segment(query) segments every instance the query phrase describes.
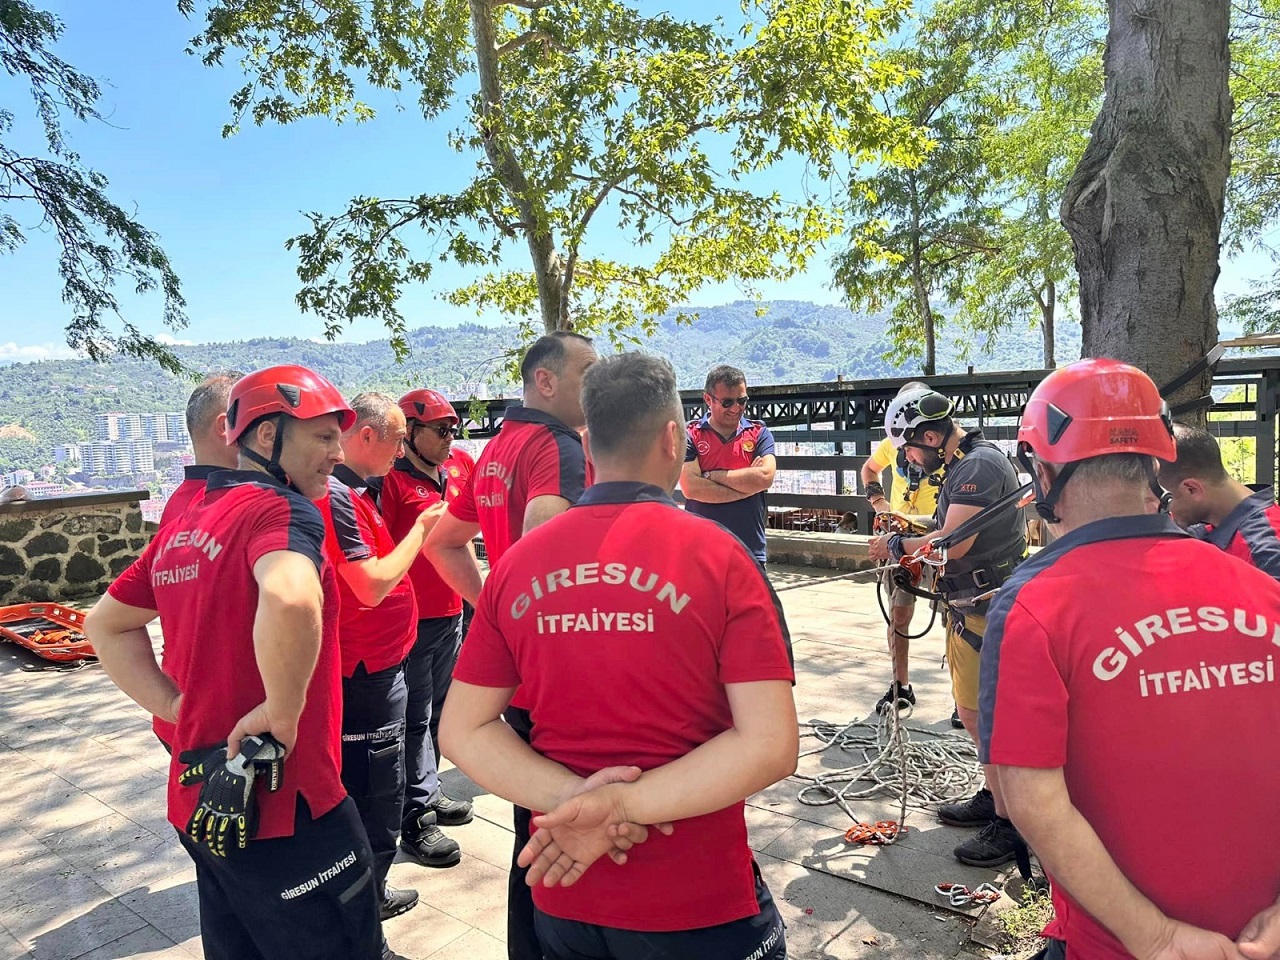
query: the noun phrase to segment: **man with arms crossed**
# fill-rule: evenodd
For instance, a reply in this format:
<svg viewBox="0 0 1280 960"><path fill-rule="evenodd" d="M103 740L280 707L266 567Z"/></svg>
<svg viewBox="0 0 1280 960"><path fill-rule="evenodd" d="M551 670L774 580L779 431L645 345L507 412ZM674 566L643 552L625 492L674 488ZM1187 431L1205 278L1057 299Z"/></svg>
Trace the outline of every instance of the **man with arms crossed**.
<svg viewBox="0 0 1280 960"><path fill-rule="evenodd" d="M707 374L704 391L708 414L687 424L688 447L680 481L688 512L715 520L740 539L759 563L766 564L766 493L772 484L776 470L773 436L764 423L744 416L749 399L743 371L721 364Z"/></svg>
<svg viewBox="0 0 1280 960"><path fill-rule="evenodd" d="M1051 373L1032 394L1019 427L1019 458L1036 483L1037 509L1055 533L1054 541L1018 569L993 601L982 656L981 752L983 761L996 765L1009 812L1054 882L1058 935L1069 958L1263 960L1280 948L1280 823L1275 807L1280 788L1280 691L1273 662L1280 630L1280 584L1262 572L1183 533L1168 516L1148 514L1143 492L1157 489L1153 458L1173 461L1174 444L1166 406L1148 375L1116 360L1083 360ZM1189 848L1185 832L1187 811L1228 811L1240 833Z"/></svg>
<svg viewBox="0 0 1280 960"><path fill-rule="evenodd" d="M599 476L576 506L516 544L486 583L446 706L441 732L444 752L486 789L533 809L558 810L546 823L555 848L574 858L570 886L535 887L537 935L548 960L594 957L622 960L735 960L786 957L782 922L748 848L743 799L795 771L797 733L785 623L764 574L738 540L715 525L681 511L670 497L685 456L686 438L674 372L664 359L632 352L605 359L590 370L583 385L589 447ZM650 832L647 842L631 850L624 865L597 858L613 848L609 827L679 820L670 836ZM516 687L521 685L533 714L533 747L524 744L499 718ZM586 791L581 778L619 763L633 763L645 771L637 780ZM532 845L553 859L558 855L540 839Z"/></svg>

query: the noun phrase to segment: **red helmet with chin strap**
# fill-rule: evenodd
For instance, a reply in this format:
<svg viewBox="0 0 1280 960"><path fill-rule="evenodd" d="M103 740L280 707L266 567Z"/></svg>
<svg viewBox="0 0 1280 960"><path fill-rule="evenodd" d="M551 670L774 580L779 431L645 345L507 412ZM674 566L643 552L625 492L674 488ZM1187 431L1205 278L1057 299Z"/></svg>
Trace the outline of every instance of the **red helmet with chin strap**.
<svg viewBox="0 0 1280 960"><path fill-rule="evenodd" d="M449 401L441 392L423 388L410 391L400 398L399 405L407 420L414 420L425 423L441 419L448 419L453 423L459 423L460 419Z"/></svg>
<svg viewBox="0 0 1280 960"><path fill-rule="evenodd" d="M356 415L338 389L324 377L307 368L296 365L280 365L247 374L233 386L228 403L225 438L228 445L236 443L240 436L260 417L279 414L302 420L310 419L328 414L339 414L343 432L355 424Z"/></svg>
<svg viewBox="0 0 1280 960"><path fill-rule="evenodd" d="M1148 454L1171 462L1176 456L1170 414L1152 379L1140 369L1113 359L1084 359L1052 372L1033 392L1023 413L1017 439L1044 461L1062 464L1109 454L1125 453Z"/></svg>
<svg viewBox="0 0 1280 960"><path fill-rule="evenodd" d="M1018 459L1036 484L1036 512L1051 522L1060 522L1055 508L1063 489L1080 461L1111 454L1137 454L1172 461L1177 456L1169 410L1152 379L1138 368L1114 359L1085 359L1054 371L1034 390L1024 410L1018 433ZM1063 465L1047 490L1042 489L1029 454L1043 462ZM1152 465L1148 465L1148 479L1154 493L1165 502Z"/></svg>

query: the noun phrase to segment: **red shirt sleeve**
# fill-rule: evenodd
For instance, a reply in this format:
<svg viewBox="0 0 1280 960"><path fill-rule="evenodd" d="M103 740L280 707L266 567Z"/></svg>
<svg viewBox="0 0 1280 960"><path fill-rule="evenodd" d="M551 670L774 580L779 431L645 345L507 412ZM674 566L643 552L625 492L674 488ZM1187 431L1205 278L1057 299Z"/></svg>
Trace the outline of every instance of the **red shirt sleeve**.
<svg viewBox="0 0 1280 960"><path fill-rule="evenodd" d="M789 637L781 605L761 570L752 557L735 539L727 567L724 594L728 608L724 634L718 649L719 670L718 679L724 684L771 680L795 681L789 651Z"/></svg>
<svg viewBox="0 0 1280 960"><path fill-rule="evenodd" d="M262 498L261 506L254 513L252 531L246 540L246 558L250 569L267 553L286 550L300 553L311 559L319 572L323 565L323 545L325 541L325 525L318 506L298 496Z"/></svg>
<svg viewBox="0 0 1280 960"><path fill-rule="evenodd" d="M368 559L375 556L376 534L364 512L366 505L358 502L359 496L341 484L333 483L329 495L324 502L328 515L326 543L331 561L337 566L347 563Z"/></svg>
<svg viewBox="0 0 1280 960"><path fill-rule="evenodd" d="M988 762L992 764L1050 769L1064 766L1067 758L1067 730L1068 692L1047 630L1016 601L1004 621L1002 636L991 646L998 663L983 663L984 684L993 666L997 669L988 748Z"/></svg>
<svg viewBox="0 0 1280 960"><path fill-rule="evenodd" d="M581 498L588 484L585 455L582 445L576 438L551 430L543 430L535 447L531 443L531 454L526 473L526 503L539 496L555 496L563 498L573 504Z"/></svg>
<svg viewBox="0 0 1280 960"><path fill-rule="evenodd" d="M455 679L478 686L505 688L519 686L521 679L513 654L499 627L500 621L493 608L493 599L498 590L486 588L482 592L454 671Z"/></svg>
<svg viewBox="0 0 1280 960"><path fill-rule="evenodd" d="M474 471L467 478L466 483L462 486L458 496L451 501L448 508L449 513L456 517L459 521L477 525L479 521L473 487L474 479Z"/></svg>
<svg viewBox="0 0 1280 960"><path fill-rule="evenodd" d="M108 588L108 594L118 601L132 607L147 610L157 610L151 578L151 570L154 557L162 541L162 535L158 534L134 563L124 570Z"/></svg>

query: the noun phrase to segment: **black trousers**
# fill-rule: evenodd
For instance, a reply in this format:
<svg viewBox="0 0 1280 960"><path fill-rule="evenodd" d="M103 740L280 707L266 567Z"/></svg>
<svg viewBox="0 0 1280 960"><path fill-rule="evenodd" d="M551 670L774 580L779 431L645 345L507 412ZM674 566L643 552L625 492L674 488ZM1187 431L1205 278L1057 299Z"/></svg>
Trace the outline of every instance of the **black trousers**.
<svg viewBox="0 0 1280 960"><path fill-rule="evenodd" d="M440 758L438 735L441 709L450 684L460 645L460 616L419 620L417 639L404 665L407 696L405 746L406 779L402 812L402 829L406 834L415 831L417 818L439 801L441 789L438 771Z"/></svg>
<svg viewBox="0 0 1280 960"><path fill-rule="evenodd" d="M251 841L245 850L235 850L223 859L179 832L179 838L195 864L203 945L205 960L380 960L382 937L370 849L352 800L346 798L333 810L314 821L300 796L293 837Z"/></svg>
<svg viewBox="0 0 1280 960"><path fill-rule="evenodd" d="M514 806L514 846L508 884L507 946L509 960L543 960L544 953L535 927L535 910L531 891L526 882L528 870L516 864L516 859L531 836L531 811L522 807ZM532 726L530 712L519 708L509 706L504 713L504 720L526 743L530 743Z"/></svg>
<svg viewBox="0 0 1280 960"><path fill-rule="evenodd" d="M382 897L388 873L398 848L405 779L404 753L405 713L408 700L402 664L369 674L361 662L352 677L343 679L342 779L363 823L373 855L375 887L378 898Z"/></svg>
<svg viewBox="0 0 1280 960"><path fill-rule="evenodd" d="M546 960L786 960L785 928L767 886L756 869L756 896L761 910L754 916L714 926L684 931L654 933L624 930L557 918L537 910L535 922Z"/></svg>

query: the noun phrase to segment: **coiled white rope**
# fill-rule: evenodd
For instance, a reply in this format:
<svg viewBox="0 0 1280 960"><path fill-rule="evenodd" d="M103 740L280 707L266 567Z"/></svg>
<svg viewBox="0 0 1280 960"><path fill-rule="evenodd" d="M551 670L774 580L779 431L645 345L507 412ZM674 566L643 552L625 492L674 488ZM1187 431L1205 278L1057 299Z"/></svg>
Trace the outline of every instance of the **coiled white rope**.
<svg viewBox="0 0 1280 960"><path fill-rule="evenodd" d="M905 823L907 804L920 807L968 798L983 782L975 745L969 737L904 725L896 707L890 706L881 715L840 725L817 719L801 725L801 737L818 739L819 745L800 751L800 758L818 755L834 749L859 759L859 763L810 775L797 772L795 777L808 783L798 793L799 802L813 806L838 805L855 823L860 821L849 802L874 798L897 799L900 803L899 825Z"/></svg>

